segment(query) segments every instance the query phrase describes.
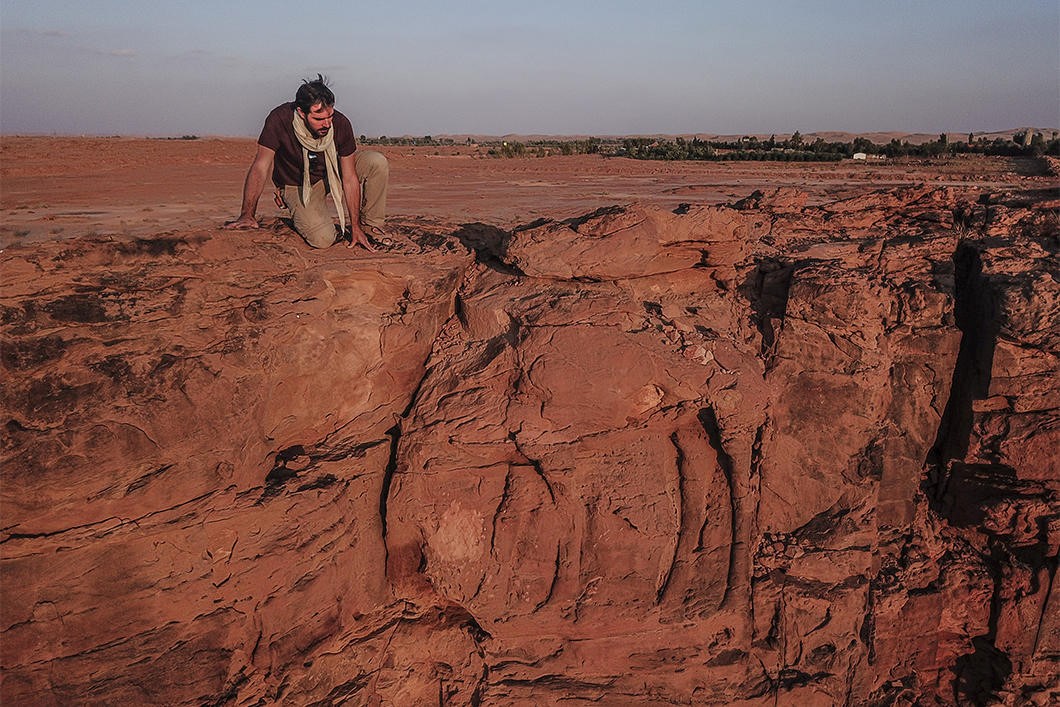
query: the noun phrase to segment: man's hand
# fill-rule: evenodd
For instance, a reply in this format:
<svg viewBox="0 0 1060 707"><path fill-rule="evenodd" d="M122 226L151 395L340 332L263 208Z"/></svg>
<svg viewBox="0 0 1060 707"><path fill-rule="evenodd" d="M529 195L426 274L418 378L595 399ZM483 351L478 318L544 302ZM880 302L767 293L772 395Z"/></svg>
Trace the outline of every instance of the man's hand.
<svg viewBox="0 0 1060 707"><path fill-rule="evenodd" d="M350 229L351 237L350 239L346 240L346 248L352 248L354 244L360 245L370 252L375 252L375 249L372 245L368 237L359 225L353 224Z"/></svg>
<svg viewBox="0 0 1060 707"><path fill-rule="evenodd" d="M225 229L236 230L247 230L260 228L260 224L256 218L251 216L241 216L237 219L225 222L224 227Z"/></svg>
<svg viewBox="0 0 1060 707"><path fill-rule="evenodd" d="M240 210L240 216L236 219L225 223L223 228L237 230L260 229L259 224L255 216L259 199L273 167L275 152L271 149L258 144L258 149L253 163L248 171L244 185L243 198Z"/></svg>

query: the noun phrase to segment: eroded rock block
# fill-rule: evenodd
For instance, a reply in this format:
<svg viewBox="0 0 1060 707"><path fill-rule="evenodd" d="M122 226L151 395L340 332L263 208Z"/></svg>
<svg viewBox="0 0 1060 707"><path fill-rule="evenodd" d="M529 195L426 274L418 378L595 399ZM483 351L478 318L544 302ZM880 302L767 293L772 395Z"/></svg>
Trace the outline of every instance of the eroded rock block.
<svg viewBox="0 0 1060 707"><path fill-rule="evenodd" d="M3 701L186 704L527 704L565 700L614 704L943 704L997 700L1044 704L1054 697L1059 649L1055 576L1060 529L1055 462L1058 375L1055 234L1041 212L1018 200L961 206L947 189L908 188L813 205L795 191L760 194L731 206L685 206L675 212L632 205L506 232L486 224L406 228L399 253L308 252L283 236L186 233L129 243L100 238L7 249L3 256L3 593Z"/></svg>

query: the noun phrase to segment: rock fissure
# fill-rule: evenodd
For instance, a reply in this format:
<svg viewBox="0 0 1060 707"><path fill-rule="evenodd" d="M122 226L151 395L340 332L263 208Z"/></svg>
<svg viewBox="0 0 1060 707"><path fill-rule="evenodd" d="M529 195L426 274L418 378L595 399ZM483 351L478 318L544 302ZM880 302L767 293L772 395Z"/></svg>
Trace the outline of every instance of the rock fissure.
<svg viewBox="0 0 1060 707"><path fill-rule="evenodd" d="M946 492L947 480L946 466L950 460L963 458L967 452L973 417L973 401L988 397L994 351L1000 327L997 318L997 306L989 278L983 275L983 265L979 250L973 244L961 243L953 256L955 274L954 309L955 324L962 334L948 400L940 423L937 437L931 449L928 463L939 470L940 479L929 495L937 501Z"/></svg>
<svg viewBox="0 0 1060 707"><path fill-rule="evenodd" d="M672 555L669 560L666 570L663 574L656 593L655 600L656 605L662 603L668 589L678 562L681 545L681 539L684 534L685 474L685 455L678 440L677 433L670 434L670 440L675 455L674 464L676 472L676 498L673 505L676 518L676 530L674 534Z"/></svg>
<svg viewBox="0 0 1060 707"><path fill-rule="evenodd" d="M738 539L737 528L740 511L737 502L733 460L725 450L722 441L722 435L714 408L707 406L698 412L697 417L717 458L718 465L725 479L729 514L729 553L725 587L721 602L722 607L728 602L736 579L735 574L737 568L736 553ZM704 547L704 537L707 527L706 517L697 536L696 551L702 551Z"/></svg>

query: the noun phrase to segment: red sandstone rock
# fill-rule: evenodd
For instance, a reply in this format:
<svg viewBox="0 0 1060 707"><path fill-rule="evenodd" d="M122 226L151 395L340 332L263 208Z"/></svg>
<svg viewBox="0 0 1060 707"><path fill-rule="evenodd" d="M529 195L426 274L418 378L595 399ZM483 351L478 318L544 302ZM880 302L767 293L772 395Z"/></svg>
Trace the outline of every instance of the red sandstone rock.
<svg viewBox="0 0 1060 707"><path fill-rule="evenodd" d="M308 251L289 234L178 233L145 240L87 239L9 248L3 254L3 510L2 697L12 704L547 704L562 700L611 704L945 704L989 698L1041 705L1056 697L1060 642L1055 575L1060 534L1057 468L1058 281L1056 216L1011 197L970 206L946 189L900 189L813 205L792 189L752 196L733 207L619 207L506 232L483 224L402 231L411 240L390 252Z"/></svg>

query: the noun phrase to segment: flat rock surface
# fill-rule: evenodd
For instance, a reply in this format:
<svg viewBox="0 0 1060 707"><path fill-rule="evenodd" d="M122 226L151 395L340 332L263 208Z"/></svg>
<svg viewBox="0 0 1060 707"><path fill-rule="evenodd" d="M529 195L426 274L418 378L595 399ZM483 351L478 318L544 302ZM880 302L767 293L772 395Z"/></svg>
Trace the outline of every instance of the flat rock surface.
<svg viewBox="0 0 1060 707"><path fill-rule="evenodd" d="M5 704L852 704L1049 704L1056 701L1060 634L1055 576L1059 544L1060 276L1054 179L1021 175L1007 159L933 169L928 165L828 167L662 164L580 157L511 161L393 151L393 243L372 254L340 247L314 252L268 212L263 230L235 234L216 228L236 202L247 142L118 141L117 171L64 188L21 156L33 140L5 138L1 317L3 338L0 695ZM188 201L188 225L169 212L129 225L165 192ZM167 172L147 149L197 151ZM611 178L629 180L620 196L604 185ZM520 169L548 186L514 183ZM483 187L455 188L477 171Z"/></svg>

